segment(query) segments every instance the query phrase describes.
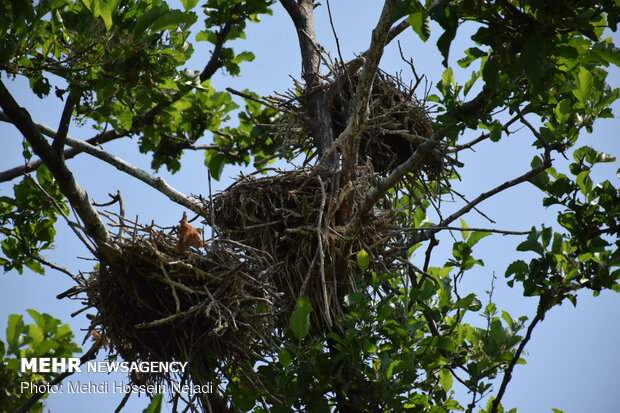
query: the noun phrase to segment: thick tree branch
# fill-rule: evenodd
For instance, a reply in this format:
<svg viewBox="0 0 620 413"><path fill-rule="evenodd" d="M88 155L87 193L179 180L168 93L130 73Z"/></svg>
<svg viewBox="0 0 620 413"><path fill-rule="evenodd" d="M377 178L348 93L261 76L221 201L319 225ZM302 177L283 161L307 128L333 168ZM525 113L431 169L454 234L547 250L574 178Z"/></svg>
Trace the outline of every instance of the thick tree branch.
<svg viewBox="0 0 620 413"><path fill-rule="evenodd" d="M335 153L328 153L333 144L333 136L331 116L329 106L321 77L321 50L317 43L313 19L314 4L313 0L300 0L296 2L292 0L280 0L283 6L291 18L297 31L302 60L302 76L306 85L306 92L303 97L303 103L310 114L309 125L320 158L327 157L323 165L330 169L335 169L337 165L337 158Z"/></svg>
<svg viewBox="0 0 620 413"><path fill-rule="evenodd" d="M397 0L385 0L381 15L377 24L372 33L370 46L365 56L365 60L357 87L354 103L350 117L350 122L352 120L361 126L365 121L368 115L368 104L373 83L382 57L388 34L390 30L391 22L392 9Z"/></svg>
<svg viewBox="0 0 620 413"><path fill-rule="evenodd" d="M345 183L352 180L358 163L359 147L360 138L369 115L369 101L375 77L382 57L388 34L390 30L392 9L397 0L385 0L381 15L377 24L372 33L370 46L364 56L364 62L352 104L348 114L347 126L337 140L342 142L342 159Z"/></svg>
<svg viewBox="0 0 620 413"><path fill-rule="evenodd" d="M71 172L67 167L64 161L48 143L32 120L29 113L19 106L5 86L0 80L0 105L6 114L16 126L31 145L34 151L42 160L55 178L60 188L84 223L88 235L94 238L97 244L107 243L111 240L109 234L101 218L90 202L88 195L79 185Z"/></svg>
<svg viewBox="0 0 620 413"><path fill-rule="evenodd" d="M346 232L347 236L353 236L357 231L361 223L367 218L369 213L376 203L394 186L408 173L414 169L420 163L424 156L433 150L440 142L445 135L447 127L435 132L426 142L417 147L413 154L404 162L392 171L390 175L378 183L374 190L368 194L364 200L359 204L356 212Z"/></svg>

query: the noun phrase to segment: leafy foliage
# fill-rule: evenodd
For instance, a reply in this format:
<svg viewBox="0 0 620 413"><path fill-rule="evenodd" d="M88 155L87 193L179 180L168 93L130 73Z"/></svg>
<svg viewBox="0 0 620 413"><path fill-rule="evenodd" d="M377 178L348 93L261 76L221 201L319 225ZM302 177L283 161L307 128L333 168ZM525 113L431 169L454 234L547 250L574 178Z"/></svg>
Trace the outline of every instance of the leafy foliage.
<svg viewBox="0 0 620 413"><path fill-rule="evenodd" d="M224 389L224 404L242 411L388 411L427 412L473 411L487 399L485 412L504 412L501 399L516 364L524 363L523 352L533 330L551 309L568 299L574 306L582 290L620 292L620 193L610 180L595 183L593 171L597 164L616 161L613 156L581 144L583 131L592 132L596 119L612 117L610 105L618 99L620 91L607 84L608 65L620 66L620 50L604 34L604 29L616 30L620 15L619 1L586 2L580 1L503 0L495 2L399 0L392 9L391 22L406 21L424 42L430 38L432 20L442 28L436 44L446 68L429 100L438 106L433 131L444 131L449 150L474 146L461 143L466 131L501 144L512 124L518 121L531 135L531 144L539 154L532 160L526 174L483 194L478 202L521 182L530 182L544 193L543 206L557 211L557 225L533 227L516 248L524 256L508 265L504 273L508 284L539 300L534 318L512 317L490 298L486 304L474 293L462 296L458 288L463 277L485 267L475 248L491 231L469 228L461 216L476 206L472 203L448 217L430 213L436 199L452 193L449 185L410 173L406 184L391 188L376 209L395 209L403 234L403 270L377 272L367 250L353 251L358 265L348 266L343 277L354 281L357 290L342 297L348 310L331 331L311 326L311 302L302 296L277 337L278 350L252 367L252 375L231 368L215 380ZM252 51L235 52L229 42L245 38L246 25L271 12L272 0L206 0L195 44L212 46L211 58L202 71L185 68L194 51L190 29L198 20L197 0L181 0L183 10L174 10L161 0L60 0L52 1L13 1L0 3L0 69L8 75L27 77L33 93L42 98L52 94L51 78L62 79L66 86L55 88L55 95L65 102L78 96L75 115L80 122L93 122L101 133L111 129L119 136L138 136L139 150L152 155L152 167L179 171L184 150L204 150L206 166L217 180L225 165L246 165L285 158L283 137L267 131L283 117L277 110L257 103L259 97L246 89L243 109L228 92L215 90L209 79L219 70L238 77L242 63L254 60ZM6 271L27 268L42 274L41 253L53 246L58 213L69 214L67 204L48 168L40 167L35 180L28 176L13 186L13 196L0 197L0 227L3 235L1 263ZM9 362L0 366L0 378L9 398L1 401L3 410L19 406L30 395L17 393L17 380L49 380L52 376L20 377L16 357L69 356L78 350L68 327L47 315L28 310L36 324L25 326L21 317L12 314L0 354ZM452 241L452 254L441 266L430 262L436 234L460 217L460 238ZM474 23L472 46L461 52L450 49L462 25ZM552 153L574 158L565 172L553 164ZM454 398L457 386L465 386L472 398L468 403ZM465 85L457 83L453 62L469 73ZM163 399L158 395L145 411L160 412ZM421 247L426 247L423 269L414 266ZM447 181L459 176L455 169L442 177ZM24 159L32 158L29 146L24 144ZM211 140L206 146L198 143L206 134Z"/></svg>
<svg viewBox="0 0 620 413"><path fill-rule="evenodd" d="M30 176L24 178L13 187L13 197L4 196L0 197L0 230L4 237L1 244L5 257L0 257L0 264L3 265L5 272L15 268L21 275L25 266L36 273L44 274L44 267L34 258L40 255L44 250L52 248L56 231L54 227L60 211L68 216L69 210L64 197L47 168L43 166L37 170L36 181ZM28 148L24 152L29 153Z"/></svg>
<svg viewBox="0 0 620 413"><path fill-rule="evenodd" d="M0 356L2 360L0 364L0 385L3 390L0 394L0 411L12 411L18 408L32 396L31 388L21 389L21 382L29 382L34 384L49 383L56 373L41 373L21 372L21 358L55 357L60 359L71 357L82 351L73 340L74 336L69 326L45 313L40 313L32 309L26 310L35 323L26 325L21 315L14 314L10 315L6 332L6 342L0 341ZM28 411L37 413L45 410L42 402L38 402Z"/></svg>

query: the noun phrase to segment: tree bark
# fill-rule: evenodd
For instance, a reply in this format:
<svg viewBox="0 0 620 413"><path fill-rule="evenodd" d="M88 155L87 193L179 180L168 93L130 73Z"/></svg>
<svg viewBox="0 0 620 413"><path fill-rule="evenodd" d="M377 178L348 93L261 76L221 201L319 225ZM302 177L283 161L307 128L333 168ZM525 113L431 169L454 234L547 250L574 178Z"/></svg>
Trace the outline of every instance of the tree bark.
<svg viewBox="0 0 620 413"><path fill-rule="evenodd" d="M313 0L300 0L296 2L292 0L281 0L282 4L292 19L297 32L302 59L302 77L307 85L302 102L309 114L309 128L311 129L315 146L318 152L319 158L327 157L322 164L324 168L335 170L338 166L337 154L330 151L334 140L333 136L332 121L326 94L326 89L321 78L321 49L316 40L313 17L314 5Z"/></svg>

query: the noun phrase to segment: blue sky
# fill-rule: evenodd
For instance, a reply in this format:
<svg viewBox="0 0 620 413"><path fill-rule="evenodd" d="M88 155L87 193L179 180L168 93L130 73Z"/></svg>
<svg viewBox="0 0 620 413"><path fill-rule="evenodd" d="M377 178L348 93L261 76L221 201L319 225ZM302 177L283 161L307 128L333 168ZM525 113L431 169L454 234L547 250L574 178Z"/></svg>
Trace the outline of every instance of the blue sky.
<svg viewBox="0 0 620 413"><path fill-rule="evenodd" d="M503 401L506 408L516 407L523 412L551 412L552 407L568 412L613 411L617 409L617 385L620 381L620 331L616 320L620 313L620 295L608 292L595 299L587 291L579 296L577 309L568 304L552 310L536 330L527 349L527 365L517 367ZM292 87L290 76L300 78L301 65L296 34L287 14L276 4L273 17L264 17L261 24L248 26L247 39L235 43L235 51L252 50L256 56L255 61L243 64L241 78L218 75L212 80L216 90L230 87L240 90L247 88L265 96ZM154 220L164 226L175 225L181 217L183 209L149 187L128 177L96 159L83 155L68 161L78 181L96 202L107 201L107 194L120 189L125 197L128 218L138 215L141 222ZM89 323L82 314L71 320L70 315L81 307L79 302L55 299L56 295L73 285L66 275L49 271L44 277L28 273L20 276L15 272L0 275L0 337L4 337L8 315L14 313L25 314L25 309L33 308L70 323L80 341ZM459 158L463 162L462 181L454 187L470 198L526 171L536 151L531 147L532 137L522 129L496 144L488 142ZM493 300L514 317L534 314L536 301L505 285L503 274L510 261L527 256L514 250L520 238L495 236L483 239L475 251L486 265L466 274L462 292L478 292L483 303L494 272L497 277ZM480 208L498 223L492 227L514 230L527 230L533 225L554 225L556 211L542 209L540 192L529 184L523 184L483 203ZM331 6L343 57L348 60L369 47L371 29L377 20L382 1L333 0ZM444 69L434 43L442 31L433 25L431 38L424 44L410 29L399 37L404 55L412 58L418 73L426 75L430 83L436 84ZM3 77L19 103L30 110L34 120L56 128L63 108L54 96L42 101L30 92L27 82L20 78L12 84ZM206 171L201 153L188 153L183 158L183 170L172 176L162 170L158 174L183 193L208 194ZM74 271L89 269L94 262L74 258L90 256L65 225L59 222L56 249L48 254L48 258ZM97 395L78 396L52 395L47 403L52 412L85 410L112 411L123 396ZM593 135L583 137L580 143L619 156L620 103L614 106L616 118L598 121ZM0 123L0 164L3 170L21 163L21 138L15 128ZM138 153L135 141L127 141L104 144L104 149L116 154L137 166L148 170L151 159ZM325 5L316 9L317 39L334 58L338 56ZM410 68L401 60L397 44L393 42L387 49L380 67L390 74L402 70L404 79L411 78ZM454 63L470 45L467 26L459 32L451 48L450 63ZM618 187L617 170L620 165L617 161L595 169L594 178L600 180L609 179ZM200 70L209 57L208 44L195 43L196 53L188 67ZM445 236L433 257L435 265L443 265L451 250L451 239ZM215 190L224 190L241 170L236 167L226 167L221 181L215 184ZM95 134L89 126L79 127L74 125L68 133L73 137L87 139ZM483 218L473 212L464 218L470 226L490 226ZM140 410L147 405L146 399L132 397L126 411ZM620 69L610 66L609 84L620 87ZM84 375L71 380L102 382L113 378ZM456 79L462 84L469 78L468 73L454 65ZM11 184L0 184L0 195L11 195ZM464 405L469 401L462 389L456 389ZM558 168L566 167L566 162L558 158ZM458 203L446 206L453 211L459 207ZM620 44L620 36L613 33L615 43ZM122 375L115 380L126 380Z"/></svg>

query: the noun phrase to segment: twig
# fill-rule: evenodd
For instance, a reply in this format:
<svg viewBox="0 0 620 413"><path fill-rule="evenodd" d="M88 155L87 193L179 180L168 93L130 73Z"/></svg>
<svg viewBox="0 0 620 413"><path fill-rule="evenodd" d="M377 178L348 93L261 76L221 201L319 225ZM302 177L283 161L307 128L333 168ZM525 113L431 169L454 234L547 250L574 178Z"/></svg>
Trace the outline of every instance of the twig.
<svg viewBox="0 0 620 413"><path fill-rule="evenodd" d="M547 309L545 303L547 297L543 294L540 298L536 314L528 328L525 337L521 342L515 354L508 365L507 369L506 369L497 395L493 401L491 406L490 413L497 413L499 405L504 394L508 384L512 377L512 373L526 345L531 338L532 333L537 324L544 319Z"/></svg>
<svg viewBox="0 0 620 413"><path fill-rule="evenodd" d="M517 231L505 230L490 228L469 228L446 226L433 226L429 227L420 227L406 228L407 231L426 231L431 228L438 231L444 230L467 231L488 232L497 233L505 235L526 235L530 233L530 231Z"/></svg>
<svg viewBox="0 0 620 413"><path fill-rule="evenodd" d="M325 313L327 320L328 325L331 329L332 323L326 287L326 279L325 275L324 262L325 258L322 243L322 231L323 211L325 206L326 198L326 194L324 184L319 174L317 178L321 188L321 203L319 211L319 216L317 226L318 248L320 260L320 270L323 294L323 298L325 307Z"/></svg>
<svg viewBox="0 0 620 413"><path fill-rule="evenodd" d="M90 244L84 237L76 228L80 225L72 222L59 205L53 197L34 179L30 175L26 175L26 179L28 179L49 199L53 204L57 210L63 217L67 224L76 235L93 255L96 256L95 251L95 247Z"/></svg>
<svg viewBox="0 0 620 413"><path fill-rule="evenodd" d="M409 247L429 238L431 234L439 231L441 227L445 227L458 218L473 209L475 206L494 195L505 190L521 183L527 181L549 167L552 163L549 155L546 151L543 163L520 176L514 179L507 181L488 191L481 194L471 202L440 222L439 224L426 228L425 231L415 235L408 241L407 246Z"/></svg>
<svg viewBox="0 0 620 413"><path fill-rule="evenodd" d="M60 122L57 133L53 140L52 147L58 154L58 155L62 157L65 143L72 117L74 108L76 103L76 99L78 102L80 98L75 96L76 91L71 90L68 96L62 113Z"/></svg>

